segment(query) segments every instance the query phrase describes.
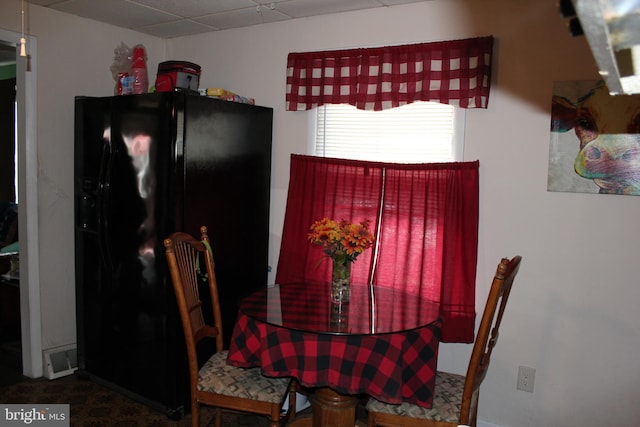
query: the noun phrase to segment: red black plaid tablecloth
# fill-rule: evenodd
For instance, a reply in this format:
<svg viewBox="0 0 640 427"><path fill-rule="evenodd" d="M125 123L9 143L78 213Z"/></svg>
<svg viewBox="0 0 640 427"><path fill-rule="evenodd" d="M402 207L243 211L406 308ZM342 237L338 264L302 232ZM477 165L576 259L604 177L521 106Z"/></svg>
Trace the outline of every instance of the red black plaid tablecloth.
<svg viewBox="0 0 640 427"><path fill-rule="evenodd" d="M342 394L366 394L389 403L409 402L428 408L432 403L440 333L440 320L436 318L426 325L397 332L358 334L309 331L280 325L247 315L243 310L243 305L251 303L251 296L240 308L230 345L228 363L242 367L260 367L266 376L293 376L305 387L320 387L327 386Z"/></svg>

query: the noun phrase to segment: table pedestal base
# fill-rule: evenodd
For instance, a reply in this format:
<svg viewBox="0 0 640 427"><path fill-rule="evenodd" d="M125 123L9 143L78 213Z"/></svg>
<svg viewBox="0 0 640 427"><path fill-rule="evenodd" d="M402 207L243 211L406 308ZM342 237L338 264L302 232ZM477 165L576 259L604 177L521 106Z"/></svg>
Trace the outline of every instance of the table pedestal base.
<svg viewBox="0 0 640 427"><path fill-rule="evenodd" d="M358 398L351 396L338 393L328 387L321 387L316 390L315 395L311 400L312 412L312 418L302 417L295 420L288 426L292 427L351 427L356 426L356 413L358 402Z"/></svg>
<svg viewBox="0 0 640 427"><path fill-rule="evenodd" d="M315 397L312 401L313 427L339 427L354 426L356 419L356 411L358 400L356 397L340 394L327 387L317 388Z"/></svg>

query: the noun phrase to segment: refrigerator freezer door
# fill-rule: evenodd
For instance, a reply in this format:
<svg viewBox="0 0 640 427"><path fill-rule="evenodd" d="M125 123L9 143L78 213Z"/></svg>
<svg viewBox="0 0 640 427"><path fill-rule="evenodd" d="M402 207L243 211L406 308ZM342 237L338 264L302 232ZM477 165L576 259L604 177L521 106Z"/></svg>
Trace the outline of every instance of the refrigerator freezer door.
<svg viewBox="0 0 640 427"><path fill-rule="evenodd" d="M171 289L165 281L162 238L174 229L172 221L175 201L169 188L174 185L174 141L173 102L171 94L77 100L76 167L77 211L76 232L76 263L78 287L78 345L79 369L98 380L115 385L170 411L178 410L187 401L188 391L184 363L174 363L182 354L183 340Z"/></svg>

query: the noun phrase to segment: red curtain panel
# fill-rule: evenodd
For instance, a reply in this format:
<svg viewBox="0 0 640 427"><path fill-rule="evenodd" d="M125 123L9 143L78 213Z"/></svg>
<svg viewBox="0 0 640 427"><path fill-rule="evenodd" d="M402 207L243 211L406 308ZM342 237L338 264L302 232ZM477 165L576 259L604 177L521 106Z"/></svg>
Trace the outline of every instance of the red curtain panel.
<svg viewBox="0 0 640 427"><path fill-rule="evenodd" d="M320 246L311 244L307 238L312 223L325 217L352 222L371 221L371 227L376 236L374 247L361 254L352 266L352 282L373 284L388 287L399 287L408 292L418 294L440 304L443 320L442 341L470 343L474 340L475 298L479 200L479 161L424 164L398 164L314 157L294 154L291 158L290 180L281 247L275 282L282 284L304 281L310 283L331 281L331 260L323 254Z"/></svg>

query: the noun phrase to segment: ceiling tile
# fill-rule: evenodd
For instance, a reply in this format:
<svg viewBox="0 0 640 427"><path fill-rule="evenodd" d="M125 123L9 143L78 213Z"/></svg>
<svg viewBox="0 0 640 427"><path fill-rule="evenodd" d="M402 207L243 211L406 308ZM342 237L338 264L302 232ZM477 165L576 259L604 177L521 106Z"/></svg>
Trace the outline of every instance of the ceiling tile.
<svg viewBox="0 0 640 427"><path fill-rule="evenodd" d="M191 0L187 1L183 0L132 0L133 3L137 3L151 7L183 17L189 18L199 16L252 7L257 4L250 0Z"/></svg>
<svg viewBox="0 0 640 427"><path fill-rule="evenodd" d="M67 0L27 0L28 3L44 6L49 6L66 1Z"/></svg>
<svg viewBox="0 0 640 427"><path fill-rule="evenodd" d="M378 0L380 3L386 6L392 6L405 4L423 2L426 0Z"/></svg>
<svg viewBox="0 0 640 427"><path fill-rule="evenodd" d="M215 31L218 29L216 28L196 22L192 20L185 20L187 19L160 24L137 28L135 29L138 31L158 37L168 39L183 36L198 34Z"/></svg>
<svg viewBox="0 0 640 427"><path fill-rule="evenodd" d="M53 6L54 9L64 12L107 23L126 28L133 28L160 23L173 21L179 18L174 15L156 10L148 7L122 0L70 0Z"/></svg>
<svg viewBox="0 0 640 427"><path fill-rule="evenodd" d="M290 0L292 1L281 2L276 4L277 9L295 18L304 17L350 11L378 7L382 6L376 0L352 0L348 1L338 0Z"/></svg>
<svg viewBox="0 0 640 427"><path fill-rule="evenodd" d="M290 19L290 17L277 11L263 6L258 7L253 7L246 9L233 11L206 16L200 18L194 19L195 21L221 29L225 29L249 26L272 22L276 22Z"/></svg>

